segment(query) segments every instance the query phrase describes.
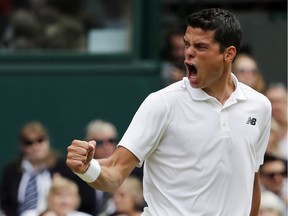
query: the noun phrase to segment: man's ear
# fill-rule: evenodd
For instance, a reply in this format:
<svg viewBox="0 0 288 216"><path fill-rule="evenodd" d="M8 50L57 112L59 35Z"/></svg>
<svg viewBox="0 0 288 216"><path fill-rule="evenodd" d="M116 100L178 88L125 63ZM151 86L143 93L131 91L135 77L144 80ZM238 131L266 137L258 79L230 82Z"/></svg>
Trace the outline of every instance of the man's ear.
<svg viewBox="0 0 288 216"><path fill-rule="evenodd" d="M233 62L233 61L236 56L236 48L234 46L230 46L226 48L224 52L224 60L227 62Z"/></svg>

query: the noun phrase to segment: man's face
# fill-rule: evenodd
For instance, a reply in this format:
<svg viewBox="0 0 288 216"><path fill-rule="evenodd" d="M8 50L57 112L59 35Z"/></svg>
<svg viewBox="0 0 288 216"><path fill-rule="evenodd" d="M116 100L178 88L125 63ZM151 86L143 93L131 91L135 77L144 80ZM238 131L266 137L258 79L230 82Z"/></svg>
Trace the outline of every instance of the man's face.
<svg viewBox="0 0 288 216"><path fill-rule="evenodd" d="M285 173L285 166L283 162L281 161L270 161L272 162L267 162L264 164L262 166L260 174L260 180L264 187L273 192L277 194L277 193L281 192L284 183Z"/></svg>
<svg viewBox="0 0 288 216"><path fill-rule="evenodd" d="M102 131L102 132L98 134L99 133L93 135L92 139L96 141L96 147L94 157L96 159L106 158L112 155L113 152L115 151L117 143L116 142L116 135L114 131L110 130L105 130L107 131Z"/></svg>
<svg viewBox="0 0 288 216"><path fill-rule="evenodd" d="M223 81L220 81L221 78L225 69L224 58L224 53L220 53L220 48L219 44L214 39L214 31L203 31L202 29L198 28L187 27L186 32L184 36L185 50L185 64L187 71L187 76L189 80L192 87L197 88L210 88L218 85Z"/></svg>
<svg viewBox="0 0 288 216"><path fill-rule="evenodd" d="M50 145L49 140L45 137L43 137L43 136L33 132L31 132L27 134L25 138L22 142L22 150L24 154L26 159L30 161L30 162L34 164L38 163L42 163L46 160L49 153Z"/></svg>
<svg viewBox="0 0 288 216"><path fill-rule="evenodd" d="M266 95L271 102L272 106L272 116L279 122L286 120L287 116L287 96L286 92L279 88L275 88L267 91Z"/></svg>
<svg viewBox="0 0 288 216"><path fill-rule="evenodd" d="M74 191L71 191L69 187L65 187L65 186L62 188L57 188L48 198L48 202L49 208L59 214L56 215L66 215L77 208L79 199L78 201L77 194L76 195Z"/></svg>
<svg viewBox="0 0 288 216"><path fill-rule="evenodd" d="M117 211L125 213L135 211L135 198L134 200L132 195L131 197L131 191L128 190L130 189L122 185L120 187L115 190L113 194L113 198L115 202L116 209Z"/></svg>
<svg viewBox="0 0 288 216"><path fill-rule="evenodd" d="M242 82L253 88L255 87L255 84L257 80L258 73L257 66L256 62L252 59L248 57L240 57L239 59L234 62L234 73L240 82Z"/></svg>

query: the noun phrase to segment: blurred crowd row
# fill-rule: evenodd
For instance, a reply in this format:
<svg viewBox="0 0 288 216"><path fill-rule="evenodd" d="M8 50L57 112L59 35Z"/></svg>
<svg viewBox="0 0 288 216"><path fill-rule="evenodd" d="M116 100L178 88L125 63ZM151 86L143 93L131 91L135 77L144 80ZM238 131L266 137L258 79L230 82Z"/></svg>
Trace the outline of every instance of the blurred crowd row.
<svg viewBox="0 0 288 216"><path fill-rule="evenodd" d="M40 121L33 121L25 123L19 133L19 145L21 153L18 158L14 159L7 163L2 171L2 175L0 191L1 216L37 216L41 215L50 216L87 216L91 215L98 216L140 216L146 204L143 198L142 182L143 178L143 168L135 168L130 175L118 189L113 192L104 192L96 190L91 187L72 172L66 165L65 161L66 155L59 154L51 147L50 138L47 128ZM286 111L285 106L287 97L286 90L279 86L274 86L269 89L267 93L273 105L273 116L275 120L272 122L271 135L266 153L265 154L264 163L259 170L262 196L259 216L286 216L288 200L287 185L287 121L283 126L276 116ZM100 119L96 119L88 123L85 129L85 141L94 140L98 143L94 156L95 160L108 157L113 153L116 148L118 140L118 133L114 124ZM30 187L30 182L34 178L33 188ZM281 120L286 119L282 115ZM277 124L276 129L273 124ZM38 192L33 192L33 189Z"/></svg>
<svg viewBox="0 0 288 216"><path fill-rule="evenodd" d="M69 50L86 50L87 46L87 35L91 29L104 28L121 28L126 27L128 21L130 1L120 0L117 1L107 0L23 0L1 0L0 5L0 39L1 49L10 50Z"/></svg>
<svg viewBox="0 0 288 216"><path fill-rule="evenodd" d="M82 216L97 215L101 216L132 215L139 216L145 204L142 189L142 181L143 175L142 168L135 168L130 175L118 189L112 193L99 191L94 189L72 172L66 165L66 155L62 156L56 150L51 147L50 138L47 128L39 121L26 122L19 133L19 145L21 153L18 158L11 160L3 169L2 174L0 200L2 215L11 216L15 216L19 215L24 216L54 215L61 216ZM117 129L112 123L98 119L90 122L87 126L85 140L96 140L97 146L94 158L99 159L109 157L116 148L118 135ZM34 181L32 186L29 184Z"/></svg>

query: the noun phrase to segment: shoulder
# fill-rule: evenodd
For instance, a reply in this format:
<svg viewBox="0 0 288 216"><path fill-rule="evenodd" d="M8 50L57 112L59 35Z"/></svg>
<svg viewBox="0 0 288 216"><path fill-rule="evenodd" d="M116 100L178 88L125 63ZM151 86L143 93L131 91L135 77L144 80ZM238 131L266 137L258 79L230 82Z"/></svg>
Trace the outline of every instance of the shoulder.
<svg viewBox="0 0 288 216"><path fill-rule="evenodd" d="M18 158L8 162L9 163L5 164L3 168L4 172L8 172L11 173L11 171L14 172L22 172L21 170L21 166L22 158L20 157Z"/></svg>
<svg viewBox="0 0 288 216"><path fill-rule="evenodd" d="M179 81L177 82L172 84L168 86L150 94L148 96L144 101L142 105L143 108L144 106L146 110L160 111L164 111L164 110L168 111L170 107L174 105L172 104L177 104L180 99L180 98L184 99L183 94L185 91L184 84L183 86L183 81Z"/></svg>
<svg viewBox="0 0 288 216"><path fill-rule="evenodd" d="M186 89L185 88L183 80L181 80L176 82L172 84L171 84L166 87L159 90L160 91L154 92L162 95L169 95L174 94L178 92L182 92Z"/></svg>
<svg viewBox="0 0 288 216"><path fill-rule="evenodd" d="M248 101L248 102L253 103L257 103L262 106L269 107L271 107L271 103L267 97L261 93L246 85L240 82L239 81L239 86L243 93L246 97Z"/></svg>
<svg viewBox="0 0 288 216"><path fill-rule="evenodd" d="M176 82L168 86L150 94L147 98L149 99L147 100L153 100L151 101L157 102L157 100L159 104L159 99L162 100L167 100L177 97L187 91L186 90L183 80Z"/></svg>

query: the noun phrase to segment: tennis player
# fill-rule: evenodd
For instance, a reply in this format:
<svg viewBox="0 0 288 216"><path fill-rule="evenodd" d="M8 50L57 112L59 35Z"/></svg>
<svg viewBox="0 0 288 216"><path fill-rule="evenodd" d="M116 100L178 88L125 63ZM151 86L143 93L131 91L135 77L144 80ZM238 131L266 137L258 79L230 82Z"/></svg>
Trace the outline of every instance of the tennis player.
<svg viewBox="0 0 288 216"><path fill-rule="evenodd" d="M214 8L203 10L187 16L187 28L183 39L185 44L185 64L188 75L182 80L149 95L140 106L128 128L111 157L99 160L92 159L98 143L74 140L68 148L67 164L73 171L94 188L105 191L111 191L118 187L136 166L142 166L145 160L143 182L145 199L148 206L144 210L142 216L258 216L260 193L258 178L258 170L263 161L263 157L268 141L270 128L271 104L267 98L246 85L240 83L231 71L232 63L241 44L242 34L240 24L235 15L226 10Z"/></svg>

